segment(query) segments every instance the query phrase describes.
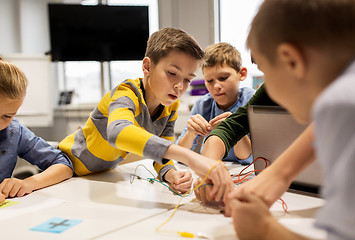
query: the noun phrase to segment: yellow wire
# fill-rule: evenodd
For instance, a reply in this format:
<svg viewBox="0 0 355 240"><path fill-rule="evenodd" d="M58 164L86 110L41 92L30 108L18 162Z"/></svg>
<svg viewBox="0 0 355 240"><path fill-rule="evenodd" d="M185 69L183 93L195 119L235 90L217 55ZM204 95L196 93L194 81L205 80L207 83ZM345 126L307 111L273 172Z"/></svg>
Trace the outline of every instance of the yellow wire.
<svg viewBox="0 0 355 240"><path fill-rule="evenodd" d="M214 163L207 173L203 179L196 187L182 195L180 199L176 205L172 213L166 221L165 221L156 228L157 233L158 232L160 228L168 223L174 215L177 210L178 207L181 201L184 197L186 195L193 191L194 191L200 187L204 182L207 178L215 166L220 162L224 163L220 160L219 160ZM193 234L185 232L175 232L174 230L174 233L177 233L184 237L194 237ZM165 231L168 232L172 232L170 231Z"/></svg>

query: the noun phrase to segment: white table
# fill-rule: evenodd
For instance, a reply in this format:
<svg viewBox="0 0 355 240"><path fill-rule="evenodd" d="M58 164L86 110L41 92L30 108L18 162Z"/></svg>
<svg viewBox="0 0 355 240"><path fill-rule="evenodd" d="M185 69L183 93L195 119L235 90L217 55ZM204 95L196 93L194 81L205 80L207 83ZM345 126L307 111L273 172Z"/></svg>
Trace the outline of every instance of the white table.
<svg viewBox="0 0 355 240"><path fill-rule="evenodd" d="M130 175L134 173L145 178L152 177L150 173L141 166L137 168L138 164L144 164L151 172L155 174L152 164L152 160L143 160L138 162L126 164L108 172L73 178L56 185L42 189L22 198L10 200L21 202L12 206L0 209L0 226L1 238L24 239L135 239L185 239L173 232L178 231L196 233L200 232L212 239L236 239L231 219L215 213L219 211L212 208L207 208L208 213L198 213L194 210L201 211L200 203L194 199L194 195L184 198L180 204L185 204L179 208L174 216L161 230L170 232L156 232L155 228L168 219L181 197L172 194L167 188L158 183L152 184L146 181L136 179L130 184ZM283 200L288 204L289 214L282 211L281 203L275 203L270 210L286 227L317 239L325 239L325 233L315 229L312 225L313 218L315 213L323 203L322 199L289 193L285 193ZM52 233L32 231L30 229L49 220L54 217L69 219L81 219L81 223L61 233ZM238 172L241 168L231 164L231 172ZM188 169L184 166L176 165L182 169ZM6 214L14 215L6 219ZM206 208L201 208L205 212Z"/></svg>

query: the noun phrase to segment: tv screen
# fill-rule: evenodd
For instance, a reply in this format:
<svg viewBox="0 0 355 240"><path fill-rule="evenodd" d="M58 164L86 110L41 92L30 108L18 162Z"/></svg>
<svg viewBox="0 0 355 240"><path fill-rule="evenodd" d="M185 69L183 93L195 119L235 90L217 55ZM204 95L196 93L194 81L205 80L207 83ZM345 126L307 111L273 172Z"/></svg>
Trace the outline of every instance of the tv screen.
<svg viewBox="0 0 355 240"><path fill-rule="evenodd" d="M140 60L144 58L149 31L148 6L120 6L98 5L89 6L87 5L62 4L48 4L49 18L51 54L52 61L101 61L99 62L118 60Z"/></svg>

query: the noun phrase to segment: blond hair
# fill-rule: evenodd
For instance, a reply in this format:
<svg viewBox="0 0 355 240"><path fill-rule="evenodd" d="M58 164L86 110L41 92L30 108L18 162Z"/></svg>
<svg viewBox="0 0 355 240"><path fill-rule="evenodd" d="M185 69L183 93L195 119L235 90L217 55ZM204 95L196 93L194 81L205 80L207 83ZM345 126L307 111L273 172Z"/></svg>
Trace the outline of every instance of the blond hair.
<svg viewBox="0 0 355 240"><path fill-rule="evenodd" d="M28 81L24 73L17 67L13 64L7 61L0 58L0 95L9 98L14 99L18 99L23 97L26 95L26 91L28 83Z"/></svg>
<svg viewBox="0 0 355 240"><path fill-rule="evenodd" d="M173 28L164 28L152 34L148 40L147 45L145 56L150 58L153 63L157 64L161 58L165 57L173 50L182 52L187 54L193 57L197 60L201 60L203 57L203 52L199 45L194 38L185 32L179 29Z"/></svg>
<svg viewBox="0 0 355 240"><path fill-rule="evenodd" d="M234 69L238 72L239 72L242 67L242 61L240 53L236 48L231 45L232 44L221 42L223 43L219 43L208 46L205 50L205 53L202 64L202 69L209 67L224 66L228 66Z"/></svg>
<svg viewBox="0 0 355 240"><path fill-rule="evenodd" d="M289 43L294 45L302 51L306 47L310 47L319 49L323 51L329 51L337 52L337 50L354 54L355 50L355 0L265 0L260 7L258 12L252 22L247 40L247 44L248 48L253 47L268 58L270 62L274 62L276 55L276 47L281 43Z"/></svg>

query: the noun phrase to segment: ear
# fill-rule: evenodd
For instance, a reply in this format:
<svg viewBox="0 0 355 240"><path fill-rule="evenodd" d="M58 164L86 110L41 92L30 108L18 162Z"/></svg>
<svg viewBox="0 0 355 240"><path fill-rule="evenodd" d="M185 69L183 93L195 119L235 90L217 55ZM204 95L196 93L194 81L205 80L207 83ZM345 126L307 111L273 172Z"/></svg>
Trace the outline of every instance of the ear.
<svg viewBox="0 0 355 240"><path fill-rule="evenodd" d="M240 81L244 81L246 79L247 75L247 68L243 67L240 69L240 73L241 77L240 76Z"/></svg>
<svg viewBox="0 0 355 240"><path fill-rule="evenodd" d="M149 75L150 71L151 61L149 57L144 57L142 65L142 69L145 76L148 75Z"/></svg>
<svg viewBox="0 0 355 240"><path fill-rule="evenodd" d="M303 78L306 72L306 61L304 56L300 50L299 48L298 48L294 45L287 43L281 43L277 48L277 55L284 67L296 77L299 79Z"/></svg>

